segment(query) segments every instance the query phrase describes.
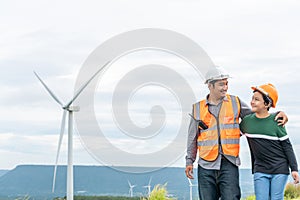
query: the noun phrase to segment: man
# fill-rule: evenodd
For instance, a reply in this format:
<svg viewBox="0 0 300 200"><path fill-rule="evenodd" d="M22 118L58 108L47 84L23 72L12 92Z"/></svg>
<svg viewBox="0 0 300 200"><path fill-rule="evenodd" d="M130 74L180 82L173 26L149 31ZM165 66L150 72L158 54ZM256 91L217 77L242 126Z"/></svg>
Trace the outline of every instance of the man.
<svg viewBox="0 0 300 200"><path fill-rule="evenodd" d="M212 67L207 73L205 77L205 84L208 84L208 88L210 92L204 100L194 104L189 128L187 148L186 165L185 173L188 178L193 179L193 164L196 159L197 151L199 156L198 163L198 188L200 200L217 200L221 197L222 200L233 200L242 198L239 185L239 171L238 166L240 165L239 150L239 140L240 136L239 119L251 113L251 109L236 96L227 94L229 74L222 67ZM276 119L283 116L283 119L277 121L279 125L285 124L287 120L286 114L280 112Z"/></svg>

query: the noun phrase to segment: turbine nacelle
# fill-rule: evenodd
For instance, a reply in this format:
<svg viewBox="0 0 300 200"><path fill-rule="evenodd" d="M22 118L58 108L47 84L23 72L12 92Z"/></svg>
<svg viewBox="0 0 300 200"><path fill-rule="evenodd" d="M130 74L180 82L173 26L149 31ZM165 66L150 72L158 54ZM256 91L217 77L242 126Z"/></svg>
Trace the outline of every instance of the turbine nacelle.
<svg viewBox="0 0 300 200"><path fill-rule="evenodd" d="M79 112L80 111L80 107L78 106L71 106L67 107L63 107L63 109L71 112Z"/></svg>

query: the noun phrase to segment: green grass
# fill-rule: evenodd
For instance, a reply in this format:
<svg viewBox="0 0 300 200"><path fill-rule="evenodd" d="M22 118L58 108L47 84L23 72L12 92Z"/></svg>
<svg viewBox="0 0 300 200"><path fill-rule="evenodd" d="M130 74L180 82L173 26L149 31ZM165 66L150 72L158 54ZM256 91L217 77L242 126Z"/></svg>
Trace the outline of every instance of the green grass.
<svg viewBox="0 0 300 200"><path fill-rule="evenodd" d="M168 193L166 188L166 184L164 185L156 185L151 192L149 196L150 197L133 197L115 196L74 196L74 200L175 200L175 199L168 197ZM66 200L66 197L61 198L57 197L52 200Z"/></svg>
<svg viewBox="0 0 300 200"><path fill-rule="evenodd" d="M173 199L168 197L168 193L166 188L166 184L164 185L156 185L151 192L149 196L150 197L132 197L114 196L74 196L74 200L175 200ZM67 198L63 197L65 198L55 198L52 200L64 200Z"/></svg>
<svg viewBox="0 0 300 200"><path fill-rule="evenodd" d="M286 186L284 194L284 200L300 200L300 184L296 185L292 183L288 183ZM244 199L245 200L255 200L255 195L251 195Z"/></svg>
<svg viewBox="0 0 300 200"><path fill-rule="evenodd" d="M168 197L168 192L166 188L166 184L164 185L156 185L152 191L151 192L149 197L134 197L114 196L74 196L74 200L174 200L174 198L172 198ZM300 185L296 185L291 183L288 183L285 189L284 196L284 200L300 200ZM251 195L247 197L242 200L256 200L255 195ZM14 200L31 200L30 196L26 196L24 197L17 198ZM55 198L52 200L64 200L67 198L63 197L65 198Z"/></svg>
<svg viewBox="0 0 300 200"><path fill-rule="evenodd" d="M74 200L140 200L140 197L131 197L115 196L93 196L95 197L89 196L91 197L83 196L75 196Z"/></svg>

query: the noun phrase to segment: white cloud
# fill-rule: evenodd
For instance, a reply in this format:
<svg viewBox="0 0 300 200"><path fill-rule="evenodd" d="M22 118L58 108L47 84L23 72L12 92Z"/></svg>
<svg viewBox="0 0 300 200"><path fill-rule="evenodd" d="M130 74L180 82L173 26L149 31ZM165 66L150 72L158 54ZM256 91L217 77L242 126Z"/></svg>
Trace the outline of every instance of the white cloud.
<svg viewBox="0 0 300 200"><path fill-rule="evenodd" d="M251 95L250 86L267 82L274 82L280 93L278 109L286 111L290 119L288 126L297 154L300 153L296 130L299 126L297 121L299 113L294 105L298 105L297 87L299 78L298 68L300 47L299 40L300 29L298 23L300 2L291 0L237 1L238 0L224 1L217 0L209 1L157 1L143 1L135 0L128 2L115 0L109 1L44 1L38 2L29 0L25 2L7 1L2 3L0 10L0 79L1 104L0 153L0 168L9 168L22 163L44 163L51 164L55 157L61 114L61 108L54 102L34 76L33 70L37 71L55 94L65 102L72 98L76 76L88 55L99 45L106 40L125 31L150 27L174 30L188 36L202 46L215 63L228 69L234 78L230 80L230 92L237 94L248 103ZM130 60L136 63L158 62L175 68L192 86L197 98L202 98L207 91L201 80L188 70L182 61L158 53L152 57L140 54L120 60L105 78L104 84L98 87L95 97L100 103L109 102L116 82L125 72L117 69L119 65L126 66L128 71L132 65L127 66ZM143 105L142 96L146 94L156 95L162 91L153 89L138 92L129 108L136 112L130 114L141 126L150 122L146 115L140 115L148 109L140 110ZM75 135L75 163L89 163L95 162L82 146L78 137ZM106 118L111 118L110 110L106 108L105 112L97 112L97 116L108 130L114 123ZM132 141L133 145L131 151L142 150L146 143L139 141ZM124 147L129 139L120 138L114 141L119 145ZM173 102L164 107L172 110L174 98L165 97L160 99ZM64 139L61 162L65 161L66 142ZM248 159L247 147L242 149L242 157ZM170 112L169 119L174 122L174 113ZM242 167L250 167L247 160ZM182 166L182 160L176 164ZM101 108L97 103L96 109ZM163 143L156 147L162 147Z"/></svg>

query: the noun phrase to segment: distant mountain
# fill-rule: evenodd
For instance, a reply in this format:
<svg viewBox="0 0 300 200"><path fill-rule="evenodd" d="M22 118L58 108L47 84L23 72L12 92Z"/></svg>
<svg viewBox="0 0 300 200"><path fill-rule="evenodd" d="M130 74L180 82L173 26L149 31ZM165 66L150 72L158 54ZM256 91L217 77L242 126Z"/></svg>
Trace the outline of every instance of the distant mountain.
<svg viewBox="0 0 300 200"><path fill-rule="evenodd" d="M150 177L152 177L151 185L152 187L157 184L163 184L167 183L167 189L170 194L175 196L179 199L189 199L189 190L188 181L184 173L184 168L163 168L156 171L145 173L125 173L106 166L74 166L74 195L119 195L128 196L129 188L127 180L129 180L132 184L137 185L134 189L134 194L138 196L145 195L147 190L144 186L148 184ZM12 197L28 195L37 199L51 199L54 197L61 197L66 195L66 166L58 166L55 192L52 193L53 166L34 165L21 165L7 172L2 176L0 178L0 197ZM246 185L245 189L242 185L242 191L244 194L253 193L252 179L250 170L241 170L241 184ZM197 188L193 188L193 192L195 197L197 196ZM132 169L129 171L141 171L141 168Z"/></svg>
<svg viewBox="0 0 300 200"><path fill-rule="evenodd" d="M10 170L0 170L0 178L2 176Z"/></svg>

